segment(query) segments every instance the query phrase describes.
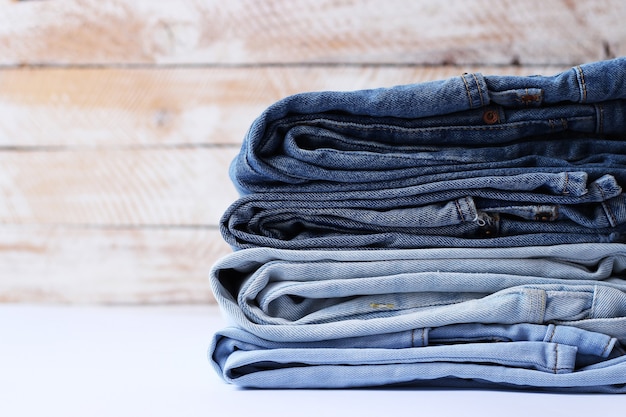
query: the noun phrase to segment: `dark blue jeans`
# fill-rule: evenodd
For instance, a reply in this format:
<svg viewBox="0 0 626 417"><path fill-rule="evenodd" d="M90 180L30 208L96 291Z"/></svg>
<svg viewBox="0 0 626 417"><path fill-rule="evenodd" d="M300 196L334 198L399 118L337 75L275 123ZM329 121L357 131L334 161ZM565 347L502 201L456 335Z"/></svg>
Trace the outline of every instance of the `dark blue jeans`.
<svg viewBox="0 0 626 417"><path fill-rule="evenodd" d="M240 153L231 166L231 177L242 194L271 191L324 191L369 190L381 188L397 188L421 183L420 176L464 172L463 178L478 170L522 168L543 172L565 171L573 166L592 165L591 176L602 176L609 167L623 168L624 145L620 142L625 131L626 57L579 66L557 75L524 77L469 74L445 80L373 90L305 93L288 97L272 105L254 122L246 136ZM625 179L622 171L617 180Z"/></svg>
<svg viewBox="0 0 626 417"><path fill-rule="evenodd" d="M220 225L224 237L235 249L262 246L293 249L460 247L495 247L590 242L624 242L626 212L620 184L626 183L626 144L621 141L626 131L626 58L584 65L551 77L482 76L476 73L441 81L365 91L309 93L289 97L268 108L253 124L235 161L231 164L231 177L243 196L227 210Z"/></svg>

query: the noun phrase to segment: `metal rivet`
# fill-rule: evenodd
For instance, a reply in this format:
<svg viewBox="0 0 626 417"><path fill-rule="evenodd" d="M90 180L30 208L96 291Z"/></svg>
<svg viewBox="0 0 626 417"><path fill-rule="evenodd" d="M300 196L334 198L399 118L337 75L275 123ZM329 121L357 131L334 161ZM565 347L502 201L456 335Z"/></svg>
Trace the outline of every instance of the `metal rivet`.
<svg viewBox="0 0 626 417"><path fill-rule="evenodd" d="M499 120L499 116L497 112L493 110L489 110L484 112L483 117L483 121L488 124L493 124L498 122Z"/></svg>

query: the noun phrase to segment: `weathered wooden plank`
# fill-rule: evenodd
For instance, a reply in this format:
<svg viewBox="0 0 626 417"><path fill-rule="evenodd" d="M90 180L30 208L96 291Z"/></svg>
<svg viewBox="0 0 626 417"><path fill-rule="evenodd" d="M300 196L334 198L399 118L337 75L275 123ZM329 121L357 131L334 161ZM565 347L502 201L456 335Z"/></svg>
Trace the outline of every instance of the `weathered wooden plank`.
<svg viewBox="0 0 626 417"><path fill-rule="evenodd" d="M143 0L61 0L29 2L0 2L0 65L45 64L119 64L173 63L198 64L318 63L389 63L432 64L455 63L508 64L574 64L626 54L626 3L621 0L503 0L499 1L479 0L416 1L388 0L383 5L378 1L340 0L276 0L259 2L248 0L167 0L163 1Z"/></svg>
<svg viewBox="0 0 626 417"><path fill-rule="evenodd" d="M282 97L302 91L329 90L350 90L388 86L444 78L475 71L491 74L553 74L567 67L535 67L439 66L432 67L389 66L303 66L299 67L268 67L174 69L68 68L42 69L0 69L0 146L26 147L49 146L82 146L97 147L229 144L239 144L252 121L269 105Z"/></svg>
<svg viewBox="0 0 626 417"><path fill-rule="evenodd" d="M272 93L272 86L259 88L236 71L232 74L227 70L181 70L61 69L35 70L15 69L0 71L0 144L20 146L69 146L73 145L104 146L196 144L239 142L265 100L264 93ZM257 81L265 81L265 77L257 77Z"/></svg>
<svg viewBox="0 0 626 417"><path fill-rule="evenodd" d="M221 214L237 195L228 178L227 168L238 148L191 148L167 149L43 151L4 151L0 153L0 224L88 225L93 226L138 226L171 225L175 226L216 225Z"/></svg>
<svg viewBox="0 0 626 417"><path fill-rule="evenodd" d="M208 276L209 269L215 260L230 252L230 248L222 241L218 231L210 228L122 228L116 229L1 225L0 230L0 302L68 303L202 303L214 301L209 285Z"/></svg>

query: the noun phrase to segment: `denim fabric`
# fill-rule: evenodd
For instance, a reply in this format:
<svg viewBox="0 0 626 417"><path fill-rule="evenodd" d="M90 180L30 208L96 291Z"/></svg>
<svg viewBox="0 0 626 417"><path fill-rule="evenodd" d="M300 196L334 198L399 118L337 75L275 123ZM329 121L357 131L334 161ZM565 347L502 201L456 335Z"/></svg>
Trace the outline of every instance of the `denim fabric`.
<svg viewBox="0 0 626 417"><path fill-rule="evenodd" d="M623 171L623 147L619 137L624 133L626 87L626 57L582 65L553 76L484 76L477 73L444 80L374 90L304 93L285 98L271 106L254 122L246 136L240 154L231 164L230 175L241 194L270 191L341 191L357 189L396 188L412 185L416 177L450 172L533 167L534 171L551 172L556 167L577 165L579 158L602 162L596 168L605 169L614 164ZM567 142L577 139L571 150ZM622 171L617 180L625 179Z"/></svg>
<svg viewBox="0 0 626 417"><path fill-rule="evenodd" d="M624 390L616 384L626 384L626 360L620 344L626 343L626 281L621 277L626 269L626 244L582 244L515 248L342 251L299 251L262 248L241 250L222 259L212 270L211 282L216 298L236 329L227 329L216 335L208 355L219 373L227 380L246 386L283 387L295 386L289 382L296 374L299 387L357 386L416 382L421 379L440 379L445 369L447 377L470 378L522 386L549 387L583 387L590 391ZM333 383L325 379L333 375Z"/></svg>
<svg viewBox="0 0 626 417"><path fill-rule="evenodd" d="M504 383L510 386L603 392L625 392L626 357L615 339L606 335L564 326L521 325L504 326L484 325L452 326L430 329L420 329L389 335L303 343L278 343L265 340L238 328L228 328L214 335L210 351L210 361L217 372L228 382L247 387L274 388L338 388L396 384L409 385L443 377ZM444 337L440 340L436 337L439 332Z"/></svg>
<svg viewBox="0 0 626 417"><path fill-rule="evenodd" d="M344 251L302 251L265 248L246 249L226 256L215 264L211 274L211 286L218 302L234 324L265 339L285 342L327 340L465 323L535 324L562 323L592 331L594 325L602 323L602 332L626 342L626 282L620 277L626 268L626 244L573 244L566 245L510 248L470 249L458 248L399 250Z"/></svg>
<svg viewBox="0 0 626 417"><path fill-rule="evenodd" d="M252 125L229 172L241 196L221 217L220 232L236 252L220 259L211 270L210 281L215 297L232 326L214 334L208 358L223 380L245 387L276 388L333 388L389 385L528 388L574 392L626 393L626 243L626 141L626 58L581 65L554 76L515 77L468 74L445 80L375 90L306 93L288 97L269 107Z"/></svg>
<svg viewBox="0 0 626 417"><path fill-rule="evenodd" d="M626 181L626 146L622 140L626 129L626 57L579 66L555 76L512 77L469 74L446 80L376 90L307 93L288 97L268 108L253 124L236 159L231 164L231 178L243 196L228 209L221 221L221 233L234 250L262 246L290 249L493 247L549 245L589 242L626 242L624 233L626 212L621 187Z"/></svg>
<svg viewBox="0 0 626 417"><path fill-rule="evenodd" d="M403 248L438 247L491 247L541 245L592 242L623 242L626 228L626 196L612 176L604 176L587 186L585 173L566 173L477 178L471 181L477 188L472 190L468 181L451 181L403 190L404 197L392 197L388 190L372 191L366 198L357 192L342 193L343 199L335 201L332 193L269 193L248 195L239 199L225 212L220 224L222 236L235 249L263 246L288 249ZM437 187L448 188L434 193L420 191Z"/></svg>

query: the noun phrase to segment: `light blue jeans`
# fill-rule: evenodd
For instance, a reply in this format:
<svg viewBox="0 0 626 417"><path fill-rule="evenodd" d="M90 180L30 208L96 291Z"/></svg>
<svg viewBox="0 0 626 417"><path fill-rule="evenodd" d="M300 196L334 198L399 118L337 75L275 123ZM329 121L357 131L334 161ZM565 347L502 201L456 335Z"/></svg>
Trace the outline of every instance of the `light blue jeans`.
<svg viewBox="0 0 626 417"><path fill-rule="evenodd" d="M617 244L576 244L568 245L510 248L474 249L469 248L350 251L299 251L262 248L241 250L223 258L212 269L211 284L218 303L236 329L227 329L216 335L208 355L219 373L227 380L246 386L271 387L340 387L414 383L427 379L454 384L459 378L524 387L539 387L590 391L621 392L626 381L626 360L620 345L626 342L626 282L621 277L626 268L626 245Z"/></svg>
<svg viewBox="0 0 626 417"><path fill-rule="evenodd" d="M315 342L291 343L267 341L241 329L232 327L216 333L210 349L210 360L214 368L225 381L246 387L269 388L339 388L387 385L411 385L445 379L450 387L462 380L468 385L471 380L478 386L485 382L505 384L511 387L523 388L596 392L624 392L626 356L614 337L567 326L519 324L515 325L455 325L364 337Z"/></svg>

